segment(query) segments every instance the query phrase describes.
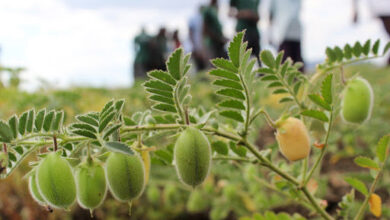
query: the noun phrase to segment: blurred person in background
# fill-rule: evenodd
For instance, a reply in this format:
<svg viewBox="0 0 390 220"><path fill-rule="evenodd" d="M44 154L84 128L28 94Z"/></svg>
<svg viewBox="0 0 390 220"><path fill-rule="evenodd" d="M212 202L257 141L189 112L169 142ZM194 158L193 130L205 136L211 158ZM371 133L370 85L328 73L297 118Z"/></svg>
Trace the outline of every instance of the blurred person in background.
<svg viewBox="0 0 390 220"><path fill-rule="evenodd" d="M381 20L388 35L389 38L390 36L390 0L369 0L370 8L373 15ZM353 22L357 24L358 18L357 0L353 0ZM387 62L387 65L390 66L390 56Z"/></svg>
<svg viewBox="0 0 390 220"><path fill-rule="evenodd" d="M179 30L176 29L173 33L172 35L172 39L173 47L174 50L182 46L182 44L179 38Z"/></svg>
<svg viewBox="0 0 390 220"><path fill-rule="evenodd" d="M166 28L162 26L159 30L158 34L151 39L149 46L149 53L151 54L151 58L148 63L147 68L148 71L155 69L157 69L166 70L165 61L167 57L168 49L168 42L166 34Z"/></svg>
<svg viewBox="0 0 390 220"><path fill-rule="evenodd" d="M133 65L133 72L134 78L145 78L146 76L146 72L148 68L147 65L150 58L149 47L149 43L151 38L146 32L145 28L143 26L141 30L141 31L134 39L134 51L135 57Z"/></svg>
<svg viewBox="0 0 390 220"><path fill-rule="evenodd" d="M194 60L196 67L197 71L200 71L205 69L207 65L207 57L204 48L203 27L203 12L205 8L205 6L200 6L199 8L194 15L190 18L189 23L189 38L191 43L192 51L192 56Z"/></svg>
<svg viewBox="0 0 390 220"><path fill-rule="evenodd" d="M271 18L270 17L271 26L270 24L271 32L271 38L272 44L276 45L279 51L283 50L284 54L283 61L284 61L289 57L295 62L303 62L302 53L301 51L302 27L300 19L301 8L302 4L301 0L272 0L270 9L271 13L270 12ZM305 67L301 67L301 71L303 71Z"/></svg>
<svg viewBox="0 0 390 220"><path fill-rule="evenodd" d="M257 25L259 21L259 15L258 11L260 0L230 0L230 7L229 16L233 17L237 19L236 29L237 33L245 29L246 29L244 40L248 42L248 48L252 48L252 53L258 60L260 49L260 34Z"/></svg>
<svg viewBox="0 0 390 220"><path fill-rule="evenodd" d="M208 51L208 59L210 59L218 57L222 57L227 58L227 53L225 49L225 45L227 41L223 34L223 28L221 23L218 17L218 0L211 0L209 5L204 7L203 14L203 29L205 44Z"/></svg>

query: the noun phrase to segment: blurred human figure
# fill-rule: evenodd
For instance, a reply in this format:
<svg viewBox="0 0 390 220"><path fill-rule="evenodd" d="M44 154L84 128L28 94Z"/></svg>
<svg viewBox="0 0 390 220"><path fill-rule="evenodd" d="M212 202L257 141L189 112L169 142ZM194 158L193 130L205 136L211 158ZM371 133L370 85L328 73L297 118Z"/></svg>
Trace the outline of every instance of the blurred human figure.
<svg viewBox="0 0 390 220"><path fill-rule="evenodd" d="M150 37L146 32L144 28L142 28L140 33L135 37L134 42L134 51L135 57L133 66L133 70L134 78L142 78L146 77L147 65L148 61L150 58L149 49L149 45Z"/></svg>
<svg viewBox="0 0 390 220"><path fill-rule="evenodd" d="M158 69L165 70L166 68L165 63L166 55L168 51L167 38L166 33L166 29L165 27L161 27L157 35L151 39L149 47L149 51L151 55L151 60L150 58L147 67L148 70Z"/></svg>
<svg viewBox="0 0 390 220"><path fill-rule="evenodd" d="M370 7L372 12L374 16L378 17L381 20L388 35L390 38L390 0L369 0ZM358 20L358 19L357 0L353 0L353 20L355 24ZM386 64L390 65L390 56Z"/></svg>
<svg viewBox="0 0 390 220"><path fill-rule="evenodd" d="M179 38L179 31L177 29L173 32L172 36L173 46L174 49L176 49L182 46L182 44Z"/></svg>
<svg viewBox="0 0 390 220"><path fill-rule="evenodd" d="M222 26L219 20L218 15L218 0L211 0L209 5L204 7L203 16L203 28L204 38L206 46L209 50L209 58L223 57L227 57L227 53L225 49L225 44L227 41L223 34Z"/></svg>
<svg viewBox="0 0 390 220"><path fill-rule="evenodd" d="M283 61L289 57L295 62L303 62L302 54L301 50L302 28L300 17L301 7L302 3L301 0L271 0L271 15L272 43L276 45L279 49L279 51L284 50L284 54ZM303 66L300 70L303 71Z"/></svg>
<svg viewBox="0 0 390 220"><path fill-rule="evenodd" d="M236 31L239 32L246 29L244 41L248 41L248 48L252 48L252 54L258 58L260 50L260 35L259 30L257 26L259 20L259 16L258 9L260 2L260 0L230 0L230 7L229 16L237 18Z"/></svg>
<svg viewBox="0 0 390 220"><path fill-rule="evenodd" d="M204 70L206 67L206 56L203 43L204 38L203 37L203 15L202 15L205 8L204 6L200 6L199 8L194 15L190 18L189 23L189 38L191 43L192 49L192 56L194 60L197 70L198 71Z"/></svg>

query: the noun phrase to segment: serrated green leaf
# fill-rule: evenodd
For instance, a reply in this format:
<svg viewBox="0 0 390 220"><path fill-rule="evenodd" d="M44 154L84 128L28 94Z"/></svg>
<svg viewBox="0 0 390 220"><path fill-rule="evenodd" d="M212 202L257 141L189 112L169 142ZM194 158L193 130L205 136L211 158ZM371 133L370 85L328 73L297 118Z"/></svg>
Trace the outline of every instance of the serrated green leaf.
<svg viewBox="0 0 390 220"><path fill-rule="evenodd" d="M266 67L262 67L258 69L257 72L261 74L275 74L274 70L271 69Z"/></svg>
<svg viewBox="0 0 390 220"><path fill-rule="evenodd" d="M329 64L330 63L332 63L336 61L337 59L336 53L329 47L327 47L325 52L327 56Z"/></svg>
<svg viewBox="0 0 390 220"><path fill-rule="evenodd" d="M53 131L57 131L62 127L64 116L64 112L62 111L57 111L59 112L56 112L55 116L52 126L51 130L52 129Z"/></svg>
<svg viewBox="0 0 390 220"><path fill-rule="evenodd" d="M237 100L225 100L227 101L223 101L217 105L221 106L219 107L231 108L241 110L245 110L245 107L242 102L241 102Z"/></svg>
<svg viewBox="0 0 390 220"><path fill-rule="evenodd" d="M372 51L374 55L378 55L379 48L380 44L380 39L377 39L374 44L372 48Z"/></svg>
<svg viewBox="0 0 390 220"><path fill-rule="evenodd" d="M284 85L282 83L278 82L273 82L271 83L266 87L270 88L281 87Z"/></svg>
<svg viewBox="0 0 390 220"><path fill-rule="evenodd" d="M17 159L14 153L8 152L8 158L9 160L14 162L18 160Z"/></svg>
<svg viewBox="0 0 390 220"><path fill-rule="evenodd" d="M263 50L260 54L260 59L262 62L264 64L272 69L275 67L275 61L274 57L271 52L272 51L267 50Z"/></svg>
<svg viewBox="0 0 390 220"><path fill-rule="evenodd" d="M181 68L181 60L183 53L183 52L182 48L178 48L172 53L168 59L167 65L167 69L169 73L173 78L177 80L181 79L181 72L180 74Z"/></svg>
<svg viewBox="0 0 390 220"><path fill-rule="evenodd" d="M172 86L157 80L150 80L146 82L143 85L148 88L155 89L163 91L172 92L173 90Z"/></svg>
<svg viewBox="0 0 390 220"><path fill-rule="evenodd" d="M133 121L130 117L125 116L124 115L123 120L126 126L133 126L137 125L137 123Z"/></svg>
<svg viewBox="0 0 390 220"><path fill-rule="evenodd" d="M153 95L149 97L149 99L155 101L164 103L173 105L174 103L173 99L171 98L169 98L157 95Z"/></svg>
<svg viewBox="0 0 390 220"><path fill-rule="evenodd" d="M367 40L363 46L362 49L362 53L367 56L369 54L371 46L371 40Z"/></svg>
<svg viewBox="0 0 390 220"><path fill-rule="evenodd" d="M111 134L112 134L122 126L121 124L115 124L117 125L113 125L107 129L106 130L103 136L104 139L108 138Z"/></svg>
<svg viewBox="0 0 390 220"><path fill-rule="evenodd" d="M19 127L18 129L20 134L23 135L25 134L27 124L28 116L28 112L25 112L20 116L19 121Z"/></svg>
<svg viewBox="0 0 390 220"><path fill-rule="evenodd" d="M284 97L280 99L279 102L279 103L283 103L293 101L295 100L291 97Z"/></svg>
<svg viewBox="0 0 390 220"><path fill-rule="evenodd" d="M173 98L173 96L172 92L161 91L161 90L147 88L146 91L152 94L154 94L162 96L169 98Z"/></svg>
<svg viewBox="0 0 390 220"><path fill-rule="evenodd" d="M45 115L46 110L44 109L43 109L39 111L36 116L35 121L35 128L38 132L41 131Z"/></svg>
<svg viewBox="0 0 390 220"><path fill-rule="evenodd" d="M234 65L233 63L228 60L227 60L223 58L218 58L211 60L212 64L216 67L224 70L234 72L234 73L238 72L238 70Z"/></svg>
<svg viewBox="0 0 390 220"><path fill-rule="evenodd" d="M350 59L352 58L352 54L353 52L352 47L348 44L347 43L344 47L344 55L346 59Z"/></svg>
<svg viewBox="0 0 390 220"><path fill-rule="evenodd" d="M154 70L149 72L148 71L148 76L155 79L163 81L163 82L174 86L175 84L176 86L176 80L168 73L164 71L160 70Z"/></svg>
<svg viewBox="0 0 390 220"><path fill-rule="evenodd" d="M115 110L118 112L122 112L122 111L125 101L126 100L122 99L115 102Z"/></svg>
<svg viewBox="0 0 390 220"><path fill-rule="evenodd" d="M75 134L85 137L95 139L97 139L96 135L93 133L87 130L77 129L70 131L74 134Z"/></svg>
<svg viewBox="0 0 390 220"><path fill-rule="evenodd" d="M237 76L238 75L229 71L227 71L220 69L214 69L210 71L209 74L212 75L225 78L226 79L228 79L236 81L240 81L239 77Z"/></svg>
<svg viewBox="0 0 390 220"><path fill-rule="evenodd" d="M238 33L237 33L229 45L228 49L228 53L231 61L234 65L234 66L238 68L240 65L240 50L244 34L244 32L240 32Z"/></svg>
<svg viewBox="0 0 390 220"><path fill-rule="evenodd" d="M289 92L285 89L277 89L272 92L274 94L284 94Z"/></svg>
<svg viewBox="0 0 390 220"><path fill-rule="evenodd" d="M385 135L387 136L383 136L379 141L376 148L376 154L378 158L381 162L384 162L387 155L389 154L388 149L388 148L390 137L389 135Z"/></svg>
<svg viewBox="0 0 390 220"><path fill-rule="evenodd" d="M368 195L368 191L365 184L361 181L355 178L350 177L346 177L344 180L354 188L360 192L364 195Z"/></svg>
<svg viewBox="0 0 390 220"><path fill-rule="evenodd" d="M374 169L379 169L379 165L373 160L367 157L359 156L354 159L355 164L356 164L361 167L365 168Z"/></svg>
<svg viewBox="0 0 390 220"><path fill-rule="evenodd" d="M173 105L163 104L157 104L151 107L153 108L153 109L162 111L175 113L177 112L175 107Z"/></svg>
<svg viewBox="0 0 390 220"><path fill-rule="evenodd" d="M97 133L97 130L95 129L96 128L88 124L82 123L73 123L75 124L71 124L70 127L74 129L75 129L87 130L93 133Z"/></svg>
<svg viewBox="0 0 390 220"><path fill-rule="evenodd" d="M278 80L278 77L274 75L266 75L262 77L261 80L264 81L274 81Z"/></svg>
<svg viewBox="0 0 390 220"><path fill-rule="evenodd" d="M115 112L112 112L106 116L99 122L99 126L98 131L100 133L104 130L114 117L115 116Z"/></svg>
<svg viewBox="0 0 390 220"><path fill-rule="evenodd" d="M282 66L281 70L280 71L281 76L284 77L286 73L289 66L289 62L285 62Z"/></svg>
<svg viewBox="0 0 390 220"><path fill-rule="evenodd" d="M321 87L321 94L325 101L330 105L332 104L332 81L333 75L331 74L329 74L324 80Z"/></svg>
<svg viewBox="0 0 390 220"><path fill-rule="evenodd" d="M284 56L284 52L283 50L279 52L275 60L275 69L279 69L281 62Z"/></svg>
<svg viewBox="0 0 390 220"><path fill-rule="evenodd" d="M331 109L330 105L319 95L317 94L311 94L307 97L309 97L311 101L318 105L320 107L324 108L326 110L330 111Z"/></svg>
<svg viewBox="0 0 390 220"><path fill-rule="evenodd" d="M22 155L24 151L22 147L21 146L18 146L14 147L14 150L20 155Z"/></svg>
<svg viewBox="0 0 390 220"><path fill-rule="evenodd" d="M98 118L97 118L98 120L99 116L101 116L107 113L107 111L108 111L114 107L114 101L113 99L111 100L105 104L105 105L99 114Z"/></svg>
<svg viewBox="0 0 390 220"><path fill-rule="evenodd" d="M295 93L297 95L299 91L299 89L301 85L301 83L303 82L299 81L296 83L295 84L293 88L294 95Z"/></svg>
<svg viewBox="0 0 390 220"><path fill-rule="evenodd" d="M224 111L220 112L220 115L225 117L228 118L232 119L239 122L244 122L244 119L240 113L236 111L232 111L228 110L226 111Z"/></svg>
<svg viewBox="0 0 390 220"><path fill-rule="evenodd" d="M241 90L243 90L243 88L240 83L236 82L237 81L228 80L220 79L222 80L217 80L213 82L213 84L219 86L223 87L236 89Z"/></svg>
<svg viewBox="0 0 390 220"><path fill-rule="evenodd" d="M128 146L125 144L121 142L113 141L109 141L111 142L106 142L104 145L104 147L108 150L112 152L120 153L130 155L134 155L134 151Z"/></svg>
<svg viewBox="0 0 390 220"><path fill-rule="evenodd" d="M356 57L360 57L361 54L363 49L360 43L361 42L356 42L353 47L352 49L353 53L355 56Z"/></svg>
<svg viewBox="0 0 390 220"><path fill-rule="evenodd" d="M79 115L77 116L76 117L76 118L78 121L86 123L93 126L97 126L95 127L99 126L99 125L98 121L94 118L88 115Z"/></svg>
<svg viewBox="0 0 390 220"><path fill-rule="evenodd" d="M344 56L343 52L340 47L336 46L333 51L334 51L334 52L336 56L336 60L339 62L341 62L343 60Z"/></svg>
<svg viewBox="0 0 390 220"><path fill-rule="evenodd" d="M43 123L43 127L44 131L48 132L48 130L49 132L52 126L55 113L55 111L53 110L51 111L47 114L46 115Z"/></svg>
<svg viewBox="0 0 390 220"><path fill-rule="evenodd" d="M245 100L245 98L244 94L240 91L233 89L221 89L216 92L217 94L233 98L243 100Z"/></svg>
<svg viewBox="0 0 390 220"><path fill-rule="evenodd" d="M187 95L190 89L190 85L185 85L184 87L180 88L179 92L180 96L179 97L179 101L182 102Z"/></svg>
<svg viewBox="0 0 390 220"><path fill-rule="evenodd" d="M11 129L4 121L0 120L0 136L1 140L0 141L2 142L9 143L13 138L13 133Z"/></svg>
<svg viewBox="0 0 390 220"><path fill-rule="evenodd" d="M330 121L329 120L325 113L322 112L317 110L306 110L301 113L301 115L302 115L310 117L326 122Z"/></svg>
<svg viewBox="0 0 390 220"><path fill-rule="evenodd" d="M384 48L383 53L384 56L390 49L390 42L388 42Z"/></svg>
<svg viewBox="0 0 390 220"><path fill-rule="evenodd" d="M28 112L28 117L26 127L26 131L29 133L31 133L33 129L34 121L35 112L33 109Z"/></svg>
<svg viewBox="0 0 390 220"><path fill-rule="evenodd" d="M226 155L228 155L228 150L229 150L228 146L225 142L221 141L215 141L211 143L211 146L213 150L219 154Z"/></svg>
<svg viewBox="0 0 390 220"><path fill-rule="evenodd" d="M18 134L18 119L16 115L14 115L9 119L8 123L11 130L14 138L17 138Z"/></svg>
<svg viewBox="0 0 390 220"><path fill-rule="evenodd" d="M99 112L90 112L86 114L87 116L91 117L96 120L99 120L99 118L102 114L102 113L105 113L105 111L103 112L103 110L100 114Z"/></svg>

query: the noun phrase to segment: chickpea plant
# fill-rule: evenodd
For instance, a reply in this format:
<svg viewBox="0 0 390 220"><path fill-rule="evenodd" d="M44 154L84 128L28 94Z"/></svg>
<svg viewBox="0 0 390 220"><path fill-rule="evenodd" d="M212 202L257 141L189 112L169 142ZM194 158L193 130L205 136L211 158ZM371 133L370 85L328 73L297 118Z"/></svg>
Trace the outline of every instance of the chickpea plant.
<svg viewBox="0 0 390 220"><path fill-rule="evenodd" d="M389 152L389 136L384 136L377 145L375 158L359 156L354 160L357 165L371 170L375 177L368 190L365 181L346 176L345 181L365 196L358 213L351 213L349 208L354 199L354 190L343 197L337 217L330 215L313 192L309 191L308 184L316 174L327 150L334 120L340 113L345 123L361 124L370 119L374 96L370 84L359 75L346 79L343 72L343 66L356 62L384 56L390 48L389 42L381 53L379 40L372 45L370 39L362 45L358 42L352 46L326 48L326 62L318 66L315 75L305 75L300 72L301 63L294 63L289 59L282 63L283 52L278 53L276 57L269 51L262 51L260 55L263 67L255 68L256 59L251 57L251 51L243 41L244 31L236 35L228 47L229 59L218 58L211 61L215 68L208 73L216 79L211 83L219 89L215 92L223 100L207 113L202 107L191 106L189 71L189 54L185 55L182 49L175 50L167 61L167 71L155 70L148 73L149 79L144 85L156 113L149 110L136 113L129 117L123 113L124 100L113 100L107 103L100 112L91 112L76 116L74 124L64 125L64 111L29 110L19 116L15 115L4 121L0 121L0 140L3 144L0 160L1 178L9 176L28 155L35 154L38 161L30 163L32 169L27 175L31 195L39 204L56 209L69 209L77 201L80 206L92 211L103 203L108 190L117 201L130 203L141 195L149 179L150 161L162 158L167 154L173 155L174 160L160 160L167 165L174 164L179 180L193 189L202 183L210 172L210 167L219 160L233 160L250 163L268 169L285 182L291 198L311 209L322 219L361 219L368 206L375 216L381 216L381 199L374 191L383 173ZM251 142L249 135L253 130L253 121L263 115L268 125L276 129L275 135L281 154L290 162L286 163L271 154L271 149L260 150ZM257 106L253 100L258 82L265 83L273 94L283 94L278 102L285 103L286 110L277 120L273 120L261 106ZM176 144L166 148L169 143L161 142L159 148L144 145L144 139L163 136ZM313 142L308 129L314 122L327 131ZM297 174L287 167L299 165L301 171ZM201 198L199 194L194 193L190 199ZM270 184L275 184L270 180L264 180ZM266 215L277 215L268 211Z"/></svg>

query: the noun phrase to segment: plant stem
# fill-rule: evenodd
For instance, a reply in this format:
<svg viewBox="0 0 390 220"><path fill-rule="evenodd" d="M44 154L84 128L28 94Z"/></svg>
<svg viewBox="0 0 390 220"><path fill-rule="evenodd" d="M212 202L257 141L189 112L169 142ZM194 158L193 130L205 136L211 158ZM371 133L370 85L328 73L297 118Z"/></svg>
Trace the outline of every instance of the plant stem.
<svg viewBox="0 0 390 220"><path fill-rule="evenodd" d="M387 153L385 159L382 163L381 167L376 176L373 183L372 184L369 191L368 195L366 195L365 199L358 211L358 212L355 217L354 220L360 220L363 216L365 211L368 204L368 202L371 196L374 192L377 184L383 173L383 171L385 167L386 161L388 157L388 155Z"/></svg>
<svg viewBox="0 0 390 220"><path fill-rule="evenodd" d="M243 157L227 156L217 156L213 157L213 160L228 160L239 161L253 163L255 163L259 160L255 159L252 159Z"/></svg>
<svg viewBox="0 0 390 220"><path fill-rule="evenodd" d="M316 202L314 197L313 196L308 190L306 186L305 186L301 188L301 190L304 194L311 204L316 210L318 212L319 212L322 217L327 220L331 220L334 218L328 214L324 209L320 207L318 203Z"/></svg>
<svg viewBox="0 0 390 220"><path fill-rule="evenodd" d="M243 136L246 136L248 131L251 119L250 120L250 115L251 103L249 91L248 87L242 75L243 74L239 74L239 77L244 88L246 99L246 114L245 123L245 127L244 131Z"/></svg>
<svg viewBox="0 0 390 220"><path fill-rule="evenodd" d="M261 114L263 114L266 120L266 121L270 127L275 128L276 128L276 124L275 123L270 116L264 109L261 109L255 113L252 117L249 124L251 124L255 119L255 118Z"/></svg>
<svg viewBox="0 0 390 220"><path fill-rule="evenodd" d="M321 150L320 156L318 157L313 166L310 170L308 175L304 183L304 185L306 185L312 176L318 166L323 159L324 156L327 148L328 148L328 142L332 126L333 122L333 108L332 106L330 113L329 125L328 128L326 136L324 143L324 147Z"/></svg>

